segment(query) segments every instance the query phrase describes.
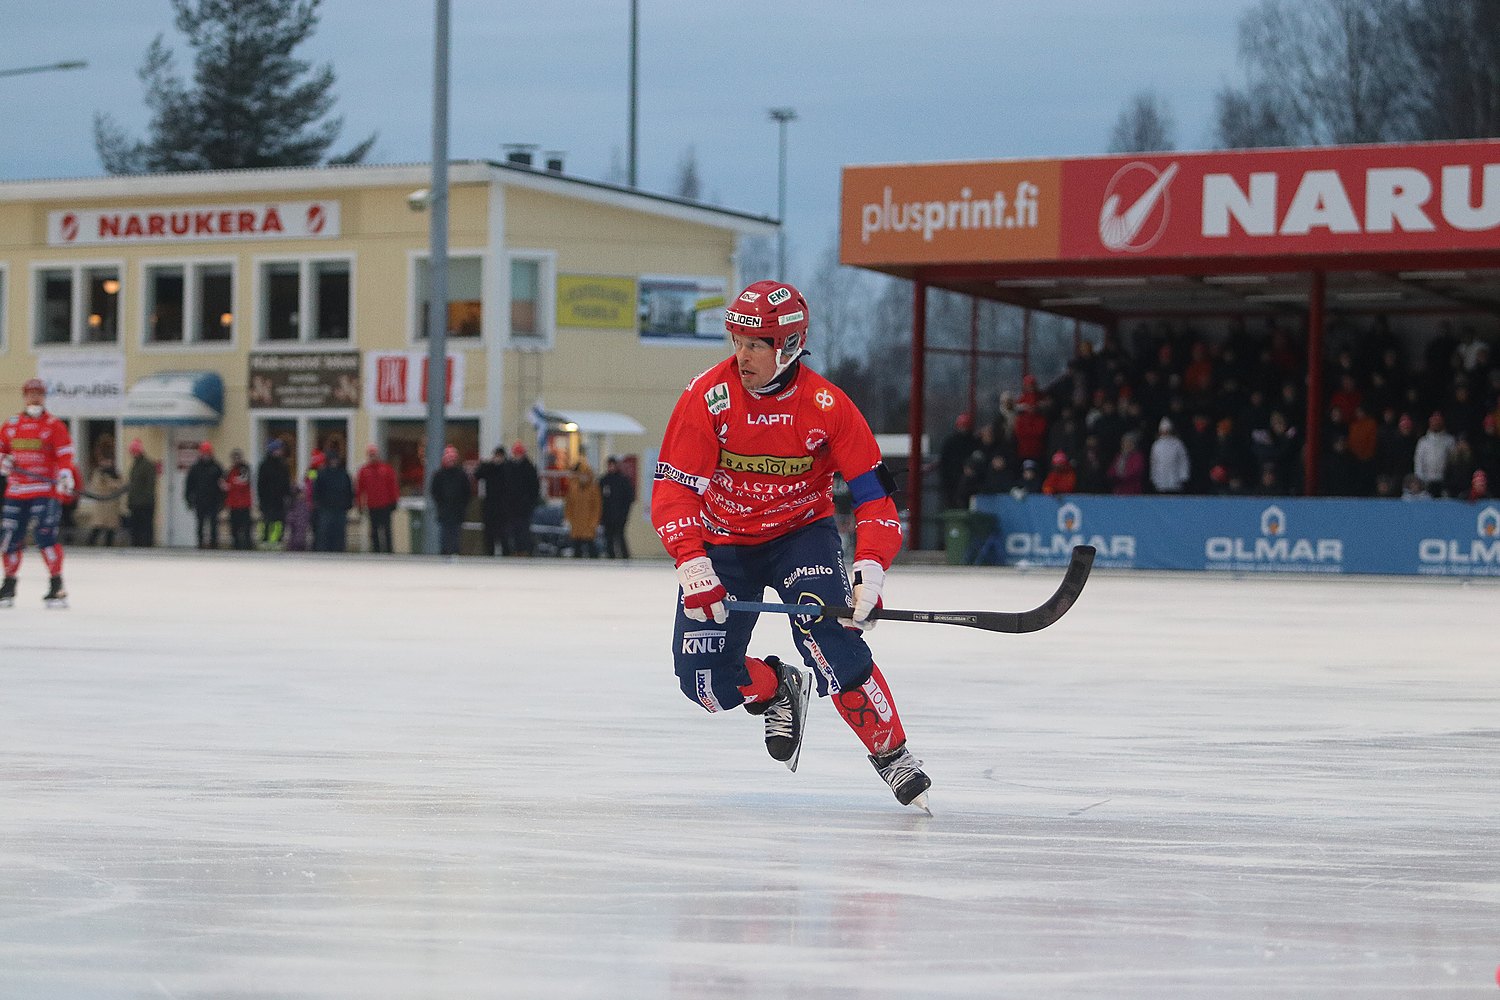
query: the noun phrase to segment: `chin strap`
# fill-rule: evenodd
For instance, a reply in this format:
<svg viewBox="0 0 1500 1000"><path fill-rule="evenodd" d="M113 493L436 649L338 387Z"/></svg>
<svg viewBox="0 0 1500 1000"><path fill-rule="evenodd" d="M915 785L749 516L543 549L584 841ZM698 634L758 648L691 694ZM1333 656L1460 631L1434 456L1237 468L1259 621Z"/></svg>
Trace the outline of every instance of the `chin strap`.
<svg viewBox="0 0 1500 1000"><path fill-rule="evenodd" d="M800 359L807 352L799 351L791 360L780 366L769 382L760 389L750 390L753 394L765 396L780 393L793 381L800 370Z"/></svg>

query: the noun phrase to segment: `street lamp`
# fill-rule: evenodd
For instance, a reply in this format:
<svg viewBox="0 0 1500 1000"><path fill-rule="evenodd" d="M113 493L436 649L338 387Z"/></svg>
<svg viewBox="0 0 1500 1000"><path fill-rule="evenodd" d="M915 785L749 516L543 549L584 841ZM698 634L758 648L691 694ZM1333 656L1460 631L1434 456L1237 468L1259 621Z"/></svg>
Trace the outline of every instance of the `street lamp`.
<svg viewBox="0 0 1500 1000"><path fill-rule="evenodd" d="M777 281L785 281L786 245L785 223L786 209L786 164L787 124L797 119L797 112L791 107L778 107L769 109L769 118L778 123L779 133L778 189L778 217Z"/></svg>

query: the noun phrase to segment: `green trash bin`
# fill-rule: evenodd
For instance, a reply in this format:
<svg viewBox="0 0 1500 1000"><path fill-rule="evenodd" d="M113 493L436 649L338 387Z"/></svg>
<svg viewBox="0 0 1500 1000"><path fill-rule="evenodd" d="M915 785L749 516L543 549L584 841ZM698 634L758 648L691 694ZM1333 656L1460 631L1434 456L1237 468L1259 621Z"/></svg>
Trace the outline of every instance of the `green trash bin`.
<svg viewBox="0 0 1500 1000"><path fill-rule="evenodd" d="M410 552L415 555L424 553L423 544L423 520L425 511L423 507L413 505L406 508L407 512L409 531Z"/></svg>
<svg viewBox="0 0 1500 1000"><path fill-rule="evenodd" d="M963 509L951 509L942 512L944 528L946 560L948 565L964 565L972 563L979 549L995 530L997 521L993 514Z"/></svg>

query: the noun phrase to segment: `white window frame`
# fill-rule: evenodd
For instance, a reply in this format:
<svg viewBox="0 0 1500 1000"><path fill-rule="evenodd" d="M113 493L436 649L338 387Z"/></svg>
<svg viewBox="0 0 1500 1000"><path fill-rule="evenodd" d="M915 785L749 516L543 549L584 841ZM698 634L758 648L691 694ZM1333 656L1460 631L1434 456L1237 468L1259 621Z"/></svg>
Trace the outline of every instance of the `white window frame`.
<svg viewBox="0 0 1500 1000"><path fill-rule="evenodd" d="M146 352L170 352L191 348L204 351L233 351L236 347L244 324L237 309L231 309L234 316L230 339L222 341L204 341L197 327L199 286L197 276L202 268L228 266L230 273L232 306L242 301L239 284L240 274L237 257L213 257L193 258L171 257L142 259L139 263L138 278L140 290L138 318L140 322L139 345ZM180 341L158 341L150 339L150 287L149 272L154 268L181 267L184 275L183 313L184 335Z"/></svg>
<svg viewBox="0 0 1500 1000"><path fill-rule="evenodd" d="M126 323L127 315L123 305L127 287L127 266L122 258L76 261L33 261L30 270L30 312L28 324L31 331L30 343L33 349L40 350L75 348L92 349L124 346L127 338ZM82 279L86 271L113 268L121 288L115 293L116 335L114 341L93 341L84 339L88 316L85 286ZM65 271L71 274L71 301L72 317L68 342L42 342L38 339L41 328L38 322L44 301L38 286L41 273L51 271Z"/></svg>
<svg viewBox="0 0 1500 1000"><path fill-rule="evenodd" d="M448 255L450 263L456 259L478 259L480 266L481 307L481 328L479 337L445 337L445 344L451 348L484 348L492 335L497 321L491 309L492 301L488 280L491 263L490 255L482 248L450 248ZM418 294L417 279L420 267L431 259L428 250L412 250L408 252L407 282L408 292L407 341L413 346L425 346L429 339L422 335L423 322L422 307Z"/></svg>
<svg viewBox="0 0 1500 1000"><path fill-rule="evenodd" d="M556 297L557 253L550 250L517 248L506 251L506 277L507 300L504 304L504 326L508 348L535 351L551 351L556 345ZM538 265L537 323L541 335L535 337L517 337L511 327L512 301L514 290L511 286L510 275L512 264L517 261L535 261Z"/></svg>
<svg viewBox="0 0 1500 1000"><path fill-rule="evenodd" d="M9 302L10 282L9 266L8 262L0 261L0 355L7 353L9 348L8 327L7 323Z"/></svg>
<svg viewBox="0 0 1500 1000"><path fill-rule="evenodd" d="M252 345L259 349L347 350L357 345L358 258L356 253L347 251L310 254L275 254L259 255L252 258L251 294L252 298L251 318L253 323ZM299 271L298 315L302 318L311 314L313 301L312 282L313 265L330 260L348 264L349 282L349 327L346 338L336 340L311 336L307 323L299 323L298 338L290 340L275 340L264 336L265 313L263 296L265 267L271 264L297 264Z"/></svg>

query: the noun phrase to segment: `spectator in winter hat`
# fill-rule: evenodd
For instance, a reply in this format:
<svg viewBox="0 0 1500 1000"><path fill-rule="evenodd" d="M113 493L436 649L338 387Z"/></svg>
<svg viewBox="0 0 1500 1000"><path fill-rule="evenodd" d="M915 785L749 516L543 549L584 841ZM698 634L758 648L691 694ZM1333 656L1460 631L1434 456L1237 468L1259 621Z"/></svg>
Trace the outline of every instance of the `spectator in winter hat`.
<svg viewBox="0 0 1500 1000"><path fill-rule="evenodd" d="M1051 468L1042 485L1042 493L1048 495L1062 495L1076 492L1078 477L1065 451L1058 451L1052 457Z"/></svg>

